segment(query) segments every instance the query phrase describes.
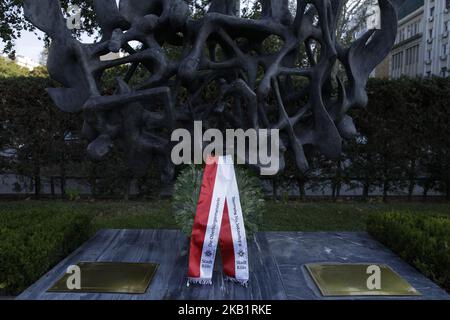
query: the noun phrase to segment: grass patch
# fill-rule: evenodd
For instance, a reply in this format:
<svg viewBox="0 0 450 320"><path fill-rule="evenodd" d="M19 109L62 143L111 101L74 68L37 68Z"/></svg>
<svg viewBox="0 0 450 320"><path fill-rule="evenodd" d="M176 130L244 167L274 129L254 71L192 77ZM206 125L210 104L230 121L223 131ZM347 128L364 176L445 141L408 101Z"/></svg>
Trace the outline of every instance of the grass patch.
<svg viewBox="0 0 450 320"><path fill-rule="evenodd" d="M169 201L156 201L149 203L125 203L121 202L115 203L100 203L85 207L84 210L89 213L94 215L93 224L94 231L107 228L108 229L177 229L177 227L174 216L171 209L171 205Z"/></svg>
<svg viewBox="0 0 450 320"><path fill-rule="evenodd" d="M264 215L263 224L260 229L262 231L307 231L313 232L320 231L365 231L368 218L372 215L380 214L389 211L395 210L422 213L427 213L450 214L450 204L446 203L371 203L348 202L338 203L315 202L311 203L291 202L267 202L266 211Z"/></svg>
<svg viewBox="0 0 450 320"><path fill-rule="evenodd" d="M42 211L50 211L54 213L69 211L75 214L84 214L89 215L92 219L91 234L105 228L138 229L177 229L171 209L169 201L135 202L126 202L104 201L93 202L45 201L22 201L20 202L2 202L0 212L7 212L20 214L38 208Z"/></svg>
<svg viewBox="0 0 450 320"><path fill-rule="evenodd" d="M279 202L267 201L260 230L261 231L365 231L367 220L371 215L392 211L399 211L435 214L450 214L450 203L373 203L345 202L339 203L317 202L306 203L298 202ZM22 201L20 202L2 202L0 212L23 213L38 208L42 211L49 211L55 213L69 211L75 213L87 214L92 217L92 233L104 228L137 229L178 229L170 201L134 202L107 201L85 202L47 201Z"/></svg>

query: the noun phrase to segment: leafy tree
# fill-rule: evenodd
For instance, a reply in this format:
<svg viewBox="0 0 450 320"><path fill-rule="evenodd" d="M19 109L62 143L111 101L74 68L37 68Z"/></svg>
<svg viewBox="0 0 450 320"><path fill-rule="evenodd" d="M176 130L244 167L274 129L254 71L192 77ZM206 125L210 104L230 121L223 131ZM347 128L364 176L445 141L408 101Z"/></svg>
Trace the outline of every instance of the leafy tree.
<svg viewBox="0 0 450 320"><path fill-rule="evenodd" d="M69 133L79 127L80 120L77 116L64 114L54 106L44 89L53 85L48 78L17 77L6 79L0 79L0 97L1 95L0 118L4 143L2 147L14 151L15 158L10 168L14 173L31 178L35 196L39 197L41 193L41 177L44 169L63 164L66 159L65 154L67 139Z"/></svg>
<svg viewBox="0 0 450 320"><path fill-rule="evenodd" d="M369 82L369 105L367 110L353 110L353 116L361 135L357 140L348 142L343 158L336 162L327 161L312 154L311 162L316 169L306 174L299 174L288 154L286 161L286 171L274 180L274 191L281 185L296 182L303 197L306 192L306 184L314 180L323 187L323 177L329 179L334 196L338 198L342 184L357 180L351 187L363 186L363 196L367 198L374 187L382 187L386 199L390 192L407 188L410 198L417 183L424 188L424 195L433 190L442 191L450 197L450 141L448 133L450 79L426 79L373 80ZM84 144L78 139L81 117L63 114L55 108L43 89L50 85L45 68L38 68L30 72L4 59L0 59L0 150L11 148L17 151L17 161L12 169L19 173L34 178L36 195L40 193L40 175L49 167L59 167L63 190L65 177L72 172L89 177L89 182L96 193L100 195L115 193L128 196L130 178L121 160L115 156L100 164L91 163L85 159ZM12 50L12 44L23 30L35 30L24 20L20 0L5 0L0 3L0 39L7 43L6 50ZM343 7L344 12L338 25L338 37L345 46L360 26L366 22L370 1L348 0ZM83 30L93 35L96 29L95 15L92 9L93 0L63 0L62 4L65 9L70 4L78 4L83 10ZM244 0L241 7L242 15L249 18L258 17L261 13L260 1ZM106 94L114 89L113 82L115 77L127 71L122 67L107 71L103 88ZM204 15L209 1L205 0L189 0L194 19ZM270 37L263 46L267 52L277 51L282 44L278 38ZM171 49L170 56L176 57L180 52ZM138 75L145 76L146 70L139 70ZM291 9L295 11L295 1L291 1ZM8 164L0 163L2 171ZM214 91L208 94L213 99ZM272 107L275 116L277 109ZM149 172L149 180L153 173Z"/></svg>
<svg viewBox="0 0 450 320"><path fill-rule="evenodd" d="M358 139L358 143L352 145L349 157L352 163L349 170L363 182L364 198L366 198L371 187L380 187L383 193L383 198L386 202L389 193L403 187L404 178L409 158L413 157L408 147L408 137L404 134L409 132L412 122L406 119L409 107L408 92L411 88L408 82L403 80L392 81L382 80L372 80L368 87L371 98L367 111L356 116L357 126L362 136Z"/></svg>
<svg viewBox="0 0 450 320"><path fill-rule="evenodd" d="M22 8L23 0L4 0L0 2L0 40L5 43L4 52L10 52L13 50L15 41L20 37L24 31L35 31L35 27L26 21L24 17ZM362 0L346 0L343 5L342 12L337 31L338 37L343 44L347 45L352 38L355 32L360 26L366 22L367 14L367 9L372 1ZM91 36L96 33L98 25L95 18L95 13L93 10L93 0L59 0L64 11L71 5L76 5L80 7L82 20L82 30L73 31L79 36L84 32ZM248 18L257 18L261 13L261 5L259 1L253 0L243 0L241 3L241 15ZM206 12L210 0L185 0L190 6L193 17L196 18L203 16ZM290 0L290 5L291 11L295 12L296 8L296 0Z"/></svg>
<svg viewBox="0 0 450 320"><path fill-rule="evenodd" d="M444 193L450 200L450 148L449 129L450 109L448 104L450 93L450 78L440 78L436 77L431 79L424 81L421 88L423 107L421 111L422 126L424 142L422 146L421 155L419 162L419 169L424 175L421 184L424 189L424 198L426 198L429 191L434 190Z"/></svg>
<svg viewBox="0 0 450 320"><path fill-rule="evenodd" d="M369 103L366 111L362 110L354 110L354 118L361 135L358 139L348 145L347 152L350 160L349 175L357 180L361 181L364 190L362 195L366 198L374 187L381 187L386 201L388 193L398 190L408 190L408 196L411 200L415 186L419 185L424 188L425 196L431 189L448 193L449 187L449 155L448 120L450 116L450 109L447 102L450 95L450 80L438 78L430 79L413 79L403 78L395 80L385 80L373 79L368 83ZM359 187L359 183L352 186Z"/></svg>
<svg viewBox="0 0 450 320"><path fill-rule="evenodd" d="M342 12L339 18L337 26L337 37L343 45L349 45L354 39L355 35L361 28L366 26L367 22L367 19L370 15L370 9L375 5L377 5L377 1L371 0L343 0Z"/></svg>
<svg viewBox="0 0 450 320"><path fill-rule="evenodd" d="M26 76L29 74L29 70L25 68L19 66L13 61L8 60L4 58L0 57L0 78L6 78L22 76Z"/></svg>
<svg viewBox="0 0 450 320"><path fill-rule="evenodd" d="M4 52L10 52L14 49L14 41L21 37L23 31L36 31L35 27L28 22L24 18L22 6L23 4L23 0L2 0L0 3L0 40L5 43ZM62 8L66 11L70 5L78 5L82 11L81 13L82 19L82 30L75 31L79 36L82 32L86 32L89 35L93 35L97 29L97 25L92 5L94 0L62 0L61 3Z"/></svg>

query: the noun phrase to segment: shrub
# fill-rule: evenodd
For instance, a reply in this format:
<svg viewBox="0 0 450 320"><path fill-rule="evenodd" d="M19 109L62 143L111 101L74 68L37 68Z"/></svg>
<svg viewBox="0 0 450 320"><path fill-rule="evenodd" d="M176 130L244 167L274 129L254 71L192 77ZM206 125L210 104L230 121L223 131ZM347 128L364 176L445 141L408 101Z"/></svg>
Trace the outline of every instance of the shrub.
<svg viewBox="0 0 450 320"><path fill-rule="evenodd" d="M179 227L186 235L190 236L193 225L202 182L203 172L203 168L199 166L195 166L191 165L184 170L179 176L175 185L173 196L173 208L176 222ZM239 189L241 203L247 236L249 236L258 231L258 228L264 208L264 199L262 190L260 180L249 171L241 167L236 167L236 177Z"/></svg>
<svg viewBox="0 0 450 320"><path fill-rule="evenodd" d="M32 209L26 212L9 212L5 210L0 210L0 295L14 295L20 293L80 245L89 238L91 218L87 214L75 213L69 210L64 211L47 209Z"/></svg>
<svg viewBox="0 0 450 320"><path fill-rule="evenodd" d="M369 233L386 246L390 248L409 263L413 265L425 275L429 277L449 292L450 292L450 217L446 216L392 212L383 214L371 216L368 221L368 229Z"/></svg>
<svg viewBox="0 0 450 320"><path fill-rule="evenodd" d="M66 195L68 200L73 201L80 200L81 196L81 192L79 190L75 189L72 189L70 188L66 190Z"/></svg>

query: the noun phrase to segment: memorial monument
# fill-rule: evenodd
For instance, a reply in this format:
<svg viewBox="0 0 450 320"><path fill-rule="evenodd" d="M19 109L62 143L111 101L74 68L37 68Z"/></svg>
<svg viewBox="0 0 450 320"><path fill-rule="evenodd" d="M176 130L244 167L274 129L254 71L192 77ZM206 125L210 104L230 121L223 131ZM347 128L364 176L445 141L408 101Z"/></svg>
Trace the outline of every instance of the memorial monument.
<svg viewBox="0 0 450 320"><path fill-rule="evenodd" d="M180 128L192 131L200 121L206 129L278 129L280 134L280 164L284 163L285 152L293 152L299 172L308 170L307 149L314 148L329 158L339 158L344 140L356 135L357 129L348 113L349 109L365 107L368 102L365 86L372 71L388 54L394 44L397 32L397 9L405 0L378 0L381 19L380 29L367 31L347 47L340 43L336 31L345 0L297 0L295 9L290 0L259 0L261 15L252 19L241 17L240 0L211 0L205 14L198 17L190 12L188 2L183 0L96 0L92 1L102 39L86 45L75 38L58 0L23 0L27 19L51 38L48 62L49 75L63 86L47 90L55 103L63 112L82 113L84 117L83 134L89 142L87 153L94 160L102 160L115 145L124 151L130 168L137 175L144 174L152 161L159 164L164 186L173 181L175 165L171 158L173 131ZM444 291L365 233L337 232L328 233L266 232L257 233L247 242L236 176L229 160L231 155L219 156L219 161L209 163L204 173L190 245L182 231L104 229L49 272L17 299L223 299L228 300L321 299L325 297L402 296L412 299L449 298ZM102 82L106 69L127 68L125 76L117 79L115 91L107 94ZM217 273L215 259L220 246L223 274ZM100 59L106 55L120 52L127 54L114 60ZM186 286L186 277L190 284L210 284L210 287ZM225 280L245 285L234 287ZM74 288L67 286L73 276Z"/></svg>
<svg viewBox="0 0 450 320"><path fill-rule="evenodd" d="M93 4L102 37L97 43L85 44L76 39L68 27L58 0L24 0L24 8L27 19L51 38L47 69L51 77L62 84L62 88L49 88L48 92L61 111L75 113L82 112L84 116L83 135L90 142L87 149L89 156L94 160L102 160L115 144L124 150L129 166L137 175L145 173L150 162L157 162L161 168L163 184L168 184L173 180L174 166L170 158L172 144L170 140L171 132L178 127L192 130L195 121L202 121L206 128L280 129L280 161L282 169L286 150L293 150L298 170L306 171L309 165L305 155L305 146L313 146L329 159L340 156L343 140L353 137L357 132L351 117L347 115L348 109L364 107L368 102L365 86L371 72L387 55L395 42L397 27L396 9L403 0L379 0L381 15L381 29L369 30L347 47L340 44L336 32L344 0L325 0L297 1L295 13L289 7L289 0L260 0L262 13L259 19L241 18L240 0L211 0L206 14L197 19L190 13L188 4L182 0L122 0L117 4L115 0L94 0ZM102 93L102 78L106 69L125 65L129 70L123 78L118 78L116 91L109 96ZM148 78L133 86L129 84L139 66L148 71ZM127 56L113 60L103 61L100 56L125 51ZM280 47L274 52L266 52L264 42L275 39ZM214 99L204 99L207 90L214 91ZM276 107L275 117L269 115L269 109ZM130 45L131 40L141 43L137 48ZM168 52L177 52L176 57Z"/></svg>

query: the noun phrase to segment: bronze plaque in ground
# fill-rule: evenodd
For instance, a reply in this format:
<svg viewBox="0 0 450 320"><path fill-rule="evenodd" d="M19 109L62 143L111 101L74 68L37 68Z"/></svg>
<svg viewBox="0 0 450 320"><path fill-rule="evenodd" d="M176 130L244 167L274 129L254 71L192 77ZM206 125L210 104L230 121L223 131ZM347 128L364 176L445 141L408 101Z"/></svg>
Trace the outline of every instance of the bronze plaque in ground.
<svg viewBox="0 0 450 320"><path fill-rule="evenodd" d="M419 296L421 294L399 275L387 265L371 264L308 264L306 267L323 296Z"/></svg>
<svg viewBox="0 0 450 320"><path fill-rule="evenodd" d="M48 292L86 293L113 293L136 294L145 294L158 268L158 264L140 263L101 262L81 262L76 265L79 266L81 289L69 289L68 282L73 283L75 273L70 273L66 274L51 287Z"/></svg>

